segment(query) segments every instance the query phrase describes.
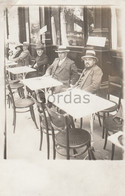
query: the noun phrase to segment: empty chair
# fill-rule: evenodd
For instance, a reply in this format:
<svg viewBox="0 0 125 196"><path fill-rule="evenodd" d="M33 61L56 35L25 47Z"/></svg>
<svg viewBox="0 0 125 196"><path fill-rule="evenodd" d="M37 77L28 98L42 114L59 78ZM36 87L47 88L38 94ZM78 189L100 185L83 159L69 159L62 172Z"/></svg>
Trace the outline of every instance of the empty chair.
<svg viewBox="0 0 125 196"><path fill-rule="evenodd" d="M54 151L55 149L54 156L54 160L56 156L56 152L63 156L66 156L67 159L69 159L72 157L76 157L81 155L88 151L89 157L90 160L91 158L90 154L91 144L91 137L88 131L79 128L75 128L72 126L72 122L70 122L70 119L68 115L59 113L55 110L54 112L53 108L50 108L46 106L46 108L48 112L51 124L51 128L54 136L53 139L53 145L55 146ZM66 152L62 152L61 149L64 149L65 151ZM55 131L57 131L59 132L55 134Z"/></svg>
<svg viewBox="0 0 125 196"><path fill-rule="evenodd" d="M19 80L15 81L11 81L10 83L10 86L12 90L17 90L18 94L19 94L20 98L24 98L24 88L23 90L24 85L22 83L21 84Z"/></svg>
<svg viewBox="0 0 125 196"><path fill-rule="evenodd" d="M47 113L44 102L43 103L41 99L40 101L39 95L38 93L36 97L36 95L32 97L37 106L39 116L39 120L40 136L40 145L39 149L42 150L43 134L47 135L46 136L47 148L47 159L51 158L50 157L50 136L54 137L54 133L52 131L50 123L50 120L47 114ZM54 154L54 150L53 148L53 152ZM54 149L54 146L53 147ZM53 156L54 158L54 155Z"/></svg>
<svg viewBox="0 0 125 196"><path fill-rule="evenodd" d="M11 80L6 77L6 85L9 84L10 84L10 87L14 93L15 92L17 91L20 97L23 98L24 98L24 88L23 90L24 85L20 82L21 81L17 79L15 80Z"/></svg>
<svg viewBox="0 0 125 196"><path fill-rule="evenodd" d="M17 100L14 99L13 93L11 89L10 84L7 85L9 92L9 93L11 97L13 109L13 124L14 128L13 131L15 134L16 120L16 113L21 113L30 112L32 119L33 120L35 124L37 129L38 129L38 127L36 121L33 107L34 103L34 101L30 98L26 98L22 99L20 98Z"/></svg>
<svg viewBox="0 0 125 196"><path fill-rule="evenodd" d="M104 149L105 149L107 144L107 140L108 136L112 133L113 134L117 133L115 132L123 131L123 114L122 114L123 112L122 105L121 105L118 111L115 115L109 116L104 119L104 123L103 125L105 133L105 138ZM115 146L116 145L112 144L112 151L111 160L113 160L114 154Z"/></svg>
<svg viewBox="0 0 125 196"><path fill-rule="evenodd" d="M105 90L106 93L105 98L106 98L111 101L115 104L113 107L109 108L98 113L99 120L100 120L101 112L102 114L102 118L104 123L104 119L105 119L107 115L108 117L110 113L116 111L118 111L119 107L120 109L122 94L122 79L120 77L116 76L110 76L109 74L108 79L108 85L106 85L102 87L103 91ZM111 100L111 96L113 96L117 97L117 101L116 102ZM104 138L104 125L103 128L102 138Z"/></svg>

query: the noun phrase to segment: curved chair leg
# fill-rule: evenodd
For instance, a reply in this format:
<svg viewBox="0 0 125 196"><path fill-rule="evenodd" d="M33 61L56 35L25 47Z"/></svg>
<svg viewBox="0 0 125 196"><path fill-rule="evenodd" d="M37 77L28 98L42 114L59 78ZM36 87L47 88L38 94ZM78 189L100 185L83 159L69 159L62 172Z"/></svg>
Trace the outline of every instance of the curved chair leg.
<svg viewBox="0 0 125 196"><path fill-rule="evenodd" d="M7 103L10 109L11 99L9 95L8 94L7 97Z"/></svg>
<svg viewBox="0 0 125 196"><path fill-rule="evenodd" d="M74 121L72 116L69 116L71 122L72 128L76 128L75 127Z"/></svg>
<svg viewBox="0 0 125 196"><path fill-rule="evenodd" d="M14 125L15 119L15 110L13 108L13 121L12 125Z"/></svg>
<svg viewBox="0 0 125 196"><path fill-rule="evenodd" d="M30 108L30 110L31 116L33 121L34 121L36 127L38 130L38 127L36 121L34 112L33 107L32 105Z"/></svg>
<svg viewBox="0 0 125 196"><path fill-rule="evenodd" d="M114 156L115 149L115 145L113 143L112 145L112 151L111 160L113 160Z"/></svg>
<svg viewBox="0 0 125 196"><path fill-rule="evenodd" d="M41 152L42 146L43 136L43 132L41 126L40 128L40 145L39 149Z"/></svg>
<svg viewBox="0 0 125 196"><path fill-rule="evenodd" d="M88 152L89 160L96 160L94 153L94 149L90 146L88 148Z"/></svg>
<svg viewBox="0 0 125 196"><path fill-rule="evenodd" d="M105 150L107 143L108 131L106 128L105 139L104 147L103 147Z"/></svg>
<svg viewBox="0 0 125 196"><path fill-rule="evenodd" d="M83 122L83 118L80 118L80 129L82 129Z"/></svg>
<svg viewBox="0 0 125 196"><path fill-rule="evenodd" d="M53 145L53 157L54 161L56 157L56 153L55 142L55 137L53 132L52 131L52 135Z"/></svg>
<svg viewBox="0 0 125 196"><path fill-rule="evenodd" d="M16 123L16 111L14 109L14 111L13 124L14 128L13 129L13 133L15 133Z"/></svg>
<svg viewBox="0 0 125 196"><path fill-rule="evenodd" d="M104 140L105 129L104 131L104 126L103 127L102 137ZM103 125L104 125L105 115L105 113L103 113Z"/></svg>
<svg viewBox="0 0 125 196"><path fill-rule="evenodd" d="M69 153L70 150L67 146L66 152L67 150L67 160L71 159L70 158L70 151Z"/></svg>
<svg viewBox="0 0 125 196"><path fill-rule="evenodd" d="M11 100L10 102L10 97L8 95L8 103L10 109Z"/></svg>
<svg viewBox="0 0 125 196"><path fill-rule="evenodd" d="M46 134L47 138L47 159L49 159L50 151L50 145L49 136L50 135Z"/></svg>
<svg viewBox="0 0 125 196"><path fill-rule="evenodd" d="M100 127L102 126L100 117L99 112L97 114Z"/></svg>

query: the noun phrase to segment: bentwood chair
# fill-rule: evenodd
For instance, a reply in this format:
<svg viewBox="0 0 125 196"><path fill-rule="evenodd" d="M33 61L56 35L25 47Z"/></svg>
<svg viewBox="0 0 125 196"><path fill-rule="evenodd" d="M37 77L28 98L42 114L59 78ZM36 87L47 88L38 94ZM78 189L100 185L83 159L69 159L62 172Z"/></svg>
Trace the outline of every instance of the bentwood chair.
<svg viewBox="0 0 125 196"><path fill-rule="evenodd" d="M23 98L25 99L20 98L16 100L15 101L14 96L12 90L10 86L10 84L7 85L8 88L10 97L11 97L13 109L13 124L14 128L13 131L15 134L16 122L16 113L21 113L30 112L32 120L33 120L35 124L37 129L38 129L38 128L35 117L33 105L34 105L34 101L30 98Z"/></svg>
<svg viewBox="0 0 125 196"><path fill-rule="evenodd" d="M20 98L24 98L24 88L23 90L24 85L21 83L19 79L14 80L10 80L6 74L6 85L9 84L11 89L12 89L13 93L15 92L19 92L18 93L20 97Z"/></svg>
<svg viewBox="0 0 125 196"><path fill-rule="evenodd" d="M107 117L104 119L103 125L105 133L105 140L103 149L104 148L105 150L107 143L107 139L109 135L114 134L119 131L122 131L123 129L123 119L121 118L119 118L114 115ZM112 153L111 158L113 161L114 151L114 145L112 145Z"/></svg>
<svg viewBox="0 0 125 196"><path fill-rule="evenodd" d="M106 85L102 87L102 90L106 92L106 95L104 96L102 96L113 102L115 105L112 107L102 111L97 114L99 118L100 121L100 117L102 113L102 121L104 125L104 119L105 121L106 116L109 116L111 112L115 112L115 111L117 112L120 107L121 103L122 93L122 79L120 77L116 76L110 76L109 74L108 78L108 82L107 85ZM111 96L115 96L116 97L118 101L115 101L117 102L111 100ZM103 129L102 138L104 138L104 127L103 125Z"/></svg>
<svg viewBox="0 0 125 196"><path fill-rule="evenodd" d="M17 90L18 94L19 94L20 98L24 98L24 88L23 90L24 85L22 83L21 84L19 80L17 80L9 82L10 86L12 90Z"/></svg>
<svg viewBox="0 0 125 196"><path fill-rule="evenodd" d="M54 160L56 157L56 152L63 156L65 156L67 159L71 159L69 158L73 157L75 158L83 154L88 151L89 159L91 159L91 137L88 131L84 130L85 129L76 128L72 127L72 123L70 123L70 119L68 115L63 113L64 114L58 113L59 112L53 110L53 108L50 108L46 106L46 108L48 112L51 124L51 127L53 135L53 145L55 146L54 149ZM57 131L59 132L55 134L55 131ZM62 151L63 149L64 151L64 152Z"/></svg>
<svg viewBox="0 0 125 196"><path fill-rule="evenodd" d="M39 94L36 95L35 92L32 96L33 99L37 106L39 117L39 121L40 137L40 145L39 150L42 150L43 136L44 133L46 135L47 149L47 159L51 158L50 157L50 138L52 135L54 141L54 131L53 133L51 128L50 121L48 114L46 110L45 104L42 98L41 100ZM53 152L54 154L54 144L53 146ZM55 155L53 154L53 159Z"/></svg>
<svg viewBox="0 0 125 196"><path fill-rule="evenodd" d="M20 84L20 80L9 80L6 76L6 87L9 83L11 89L13 93L18 92L18 93L21 99L22 98L24 97L23 86L24 86L21 82ZM7 102L9 105L9 109L10 107L10 105L12 102L10 94L8 90L8 88L6 88L6 92Z"/></svg>

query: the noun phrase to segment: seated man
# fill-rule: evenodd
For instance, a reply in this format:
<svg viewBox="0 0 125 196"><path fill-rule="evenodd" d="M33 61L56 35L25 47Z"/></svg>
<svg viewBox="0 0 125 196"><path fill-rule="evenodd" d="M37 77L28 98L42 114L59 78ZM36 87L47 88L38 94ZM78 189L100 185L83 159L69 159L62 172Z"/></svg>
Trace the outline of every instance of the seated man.
<svg viewBox="0 0 125 196"><path fill-rule="evenodd" d="M39 43L40 44L37 44L35 48L36 50L37 55L34 62L34 65L31 65L31 67L36 69L36 70L35 72L31 72L27 73L26 78L29 78L42 76L44 75L49 62L47 55L44 53L44 48L43 44Z"/></svg>
<svg viewBox="0 0 125 196"><path fill-rule="evenodd" d="M86 55L81 57L81 58L84 62L85 66L85 68L81 74L80 78L79 79L73 87L74 89L74 87L79 88L86 91L93 93L96 93L100 86L103 74L101 68L96 65L96 64L98 60L97 58L94 50L87 50L86 53Z"/></svg>
<svg viewBox="0 0 125 196"><path fill-rule="evenodd" d="M58 50L56 52L58 53L58 57L60 58L56 58L52 64L47 70L45 75L50 75L54 78L58 80L63 83L63 86L56 87L53 89L53 93L57 93L65 91L71 85L75 84L78 79L79 75L78 77L77 67L75 65L74 61L73 61L67 57L67 55L69 51L65 46L59 46Z"/></svg>
<svg viewBox="0 0 125 196"><path fill-rule="evenodd" d="M37 56L35 60L35 65L34 63L33 68L36 68L37 72L37 75L40 76L44 75L48 64L49 62L47 55L44 53L44 48L43 44L37 44L36 49L35 47L37 54Z"/></svg>

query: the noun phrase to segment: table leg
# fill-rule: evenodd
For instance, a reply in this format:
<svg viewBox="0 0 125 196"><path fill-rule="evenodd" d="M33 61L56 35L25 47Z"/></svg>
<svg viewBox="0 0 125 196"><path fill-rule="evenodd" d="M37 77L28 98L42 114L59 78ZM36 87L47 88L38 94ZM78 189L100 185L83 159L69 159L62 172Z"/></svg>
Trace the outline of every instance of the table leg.
<svg viewBox="0 0 125 196"><path fill-rule="evenodd" d="M112 149L111 160L113 160L114 156L115 146L112 142Z"/></svg>
<svg viewBox="0 0 125 196"><path fill-rule="evenodd" d="M24 85L24 95L26 99L28 96L28 92L26 88L26 85ZM23 72L23 81L25 79L26 75L27 74Z"/></svg>
<svg viewBox="0 0 125 196"><path fill-rule="evenodd" d="M90 119L90 129L91 141L91 145L92 147L94 142L93 133L93 126L94 116L95 115L91 114Z"/></svg>

